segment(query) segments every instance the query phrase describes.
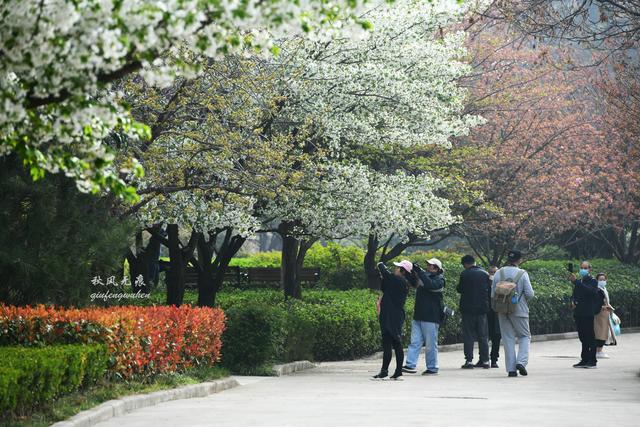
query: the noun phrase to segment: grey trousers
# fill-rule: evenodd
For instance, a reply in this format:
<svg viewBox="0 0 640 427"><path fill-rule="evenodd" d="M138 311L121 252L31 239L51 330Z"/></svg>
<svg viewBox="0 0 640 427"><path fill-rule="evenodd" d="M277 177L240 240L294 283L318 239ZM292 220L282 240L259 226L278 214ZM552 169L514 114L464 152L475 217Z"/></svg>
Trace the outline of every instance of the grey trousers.
<svg viewBox="0 0 640 427"><path fill-rule="evenodd" d="M499 321L502 338L505 354L505 365L507 372L516 372L516 364L521 364L526 367L528 362L531 336L529 328L529 317L518 317L511 315L499 314ZM516 338L518 341L518 350L516 355Z"/></svg>
<svg viewBox="0 0 640 427"><path fill-rule="evenodd" d="M488 327L487 314L477 315L462 313L462 324L464 348L464 354L467 362L471 362L474 357L474 347L475 341L478 341L479 353L479 361L487 363L489 362Z"/></svg>

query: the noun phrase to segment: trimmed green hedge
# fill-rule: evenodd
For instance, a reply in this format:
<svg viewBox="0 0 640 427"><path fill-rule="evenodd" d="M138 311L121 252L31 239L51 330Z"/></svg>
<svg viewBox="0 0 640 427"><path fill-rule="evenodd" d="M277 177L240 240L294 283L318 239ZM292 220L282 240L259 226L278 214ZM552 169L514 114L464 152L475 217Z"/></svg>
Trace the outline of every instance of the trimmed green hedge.
<svg viewBox="0 0 640 427"><path fill-rule="evenodd" d="M11 412L20 412L37 406L62 394L73 392L81 387L94 383L105 375L108 363L107 347L103 345L86 345L76 344L44 347L40 348L24 347L0 347L0 359L3 365L0 369L0 413Z"/></svg>
<svg viewBox="0 0 640 427"><path fill-rule="evenodd" d="M380 334L375 308L377 293L364 289L352 289L362 287L364 280L362 269L362 250L331 245L325 248L315 244L304 265L322 268L323 280L336 280L335 284L324 286L331 289L303 289L303 300L284 302L282 291L273 289L233 290L227 286L217 297L217 302L227 313L228 327L223 337L223 363L232 370L238 372L252 372L258 367L271 363L304 359L319 360L335 360L352 359L370 354L380 349ZM567 260L536 260L526 262L523 266L529 273L537 297L530 302L530 323L533 334L557 333L576 330L568 300L573 286L567 281ZM614 260L597 259L592 261L595 272L603 271L608 274L608 288L612 303L624 327L640 326L640 268L621 264ZM435 256L444 262L446 282L444 303L458 312L459 297L455 289L462 267L460 263L461 253L441 252L423 252L402 256L424 266L427 259ZM461 342L462 337L459 312L440 329L439 339L442 344ZM235 260L236 265L249 266L279 266L279 253L273 252ZM410 327L413 311L413 293L406 304L407 319L405 333L405 342L410 338ZM196 303L196 292L188 292L184 302ZM153 295L151 302L162 304L165 297Z"/></svg>

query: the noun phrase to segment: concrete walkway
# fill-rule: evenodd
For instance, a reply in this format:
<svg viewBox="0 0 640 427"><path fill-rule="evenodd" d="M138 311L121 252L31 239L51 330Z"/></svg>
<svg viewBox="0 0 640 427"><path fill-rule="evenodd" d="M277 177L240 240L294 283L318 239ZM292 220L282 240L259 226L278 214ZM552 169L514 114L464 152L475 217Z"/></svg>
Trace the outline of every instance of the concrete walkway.
<svg viewBox="0 0 640 427"><path fill-rule="evenodd" d="M611 359L601 361L596 370L572 369L580 349L577 339L532 343L528 377L507 378L504 369L462 371L459 367L464 359L461 352L440 353L440 375L436 377L406 376L403 381L372 381L368 378L379 370L380 360L371 359L346 362L324 363L318 368L279 378L240 378L242 386L209 397L174 401L139 410L97 425L102 427L167 426L356 426L360 427L417 425L455 426L640 426L640 333L622 335L619 346L608 348Z"/></svg>

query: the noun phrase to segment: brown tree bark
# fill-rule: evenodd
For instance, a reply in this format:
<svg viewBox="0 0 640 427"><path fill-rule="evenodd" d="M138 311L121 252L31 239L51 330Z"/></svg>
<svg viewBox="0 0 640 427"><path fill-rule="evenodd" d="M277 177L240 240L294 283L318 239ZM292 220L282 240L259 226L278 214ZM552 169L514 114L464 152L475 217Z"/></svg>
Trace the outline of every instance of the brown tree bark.
<svg viewBox="0 0 640 427"><path fill-rule="evenodd" d="M179 306L183 303L185 286L185 271L187 266L193 257L196 246L200 236L194 229L192 232L188 243L185 247L180 240L179 235L179 228L177 224L170 224L167 226L168 240L168 246L170 258L170 269L167 273L167 305L172 305Z"/></svg>
<svg viewBox="0 0 640 427"><path fill-rule="evenodd" d="M205 240L204 235L200 235L197 246L198 250L197 258L195 263L198 274L198 298L197 305L212 307L215 305L216 297L223 284L225 275L231 260L240 249L246 240L245 236L233 235L233 229L209 231L209 239ZM218 246L218 236L224 232L222 241Z"/></svg>

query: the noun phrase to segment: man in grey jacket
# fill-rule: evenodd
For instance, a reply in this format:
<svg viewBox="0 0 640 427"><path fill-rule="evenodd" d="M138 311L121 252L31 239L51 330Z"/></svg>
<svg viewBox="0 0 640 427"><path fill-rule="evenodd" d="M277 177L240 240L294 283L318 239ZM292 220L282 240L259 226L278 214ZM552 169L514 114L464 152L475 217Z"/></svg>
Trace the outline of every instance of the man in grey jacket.
<svg viewBox="0 0 640 427"><path fill-rule="evenodd" d="M534 297L534 292L527 272L518 267L522 262L522 255L520 251L513 250L508 253L507 260L507 265L500 269L494 276L491 292L492 299L495 295L496 284L504 280L517 278L516 285L515 308L512 314L499 314L499 322L505 354L505 364L509 377L516 377L520 373L523 377L528 374L526 368L528 362L530 341L531 337L529 326L529 310L528 301ZM518 350L516 356L516 337L518 341Z"/></svg>

